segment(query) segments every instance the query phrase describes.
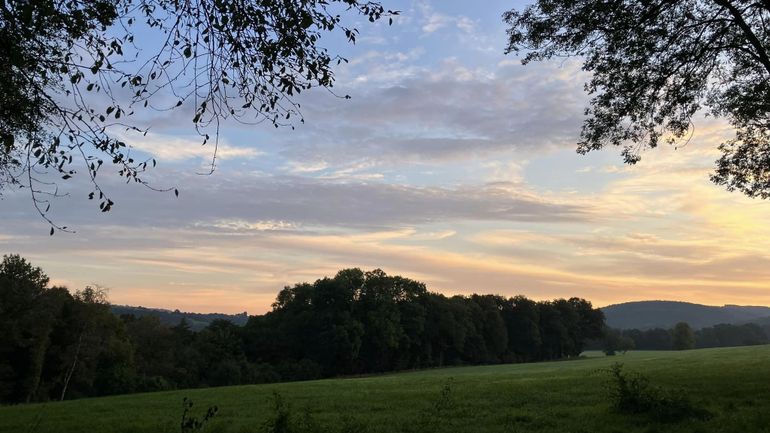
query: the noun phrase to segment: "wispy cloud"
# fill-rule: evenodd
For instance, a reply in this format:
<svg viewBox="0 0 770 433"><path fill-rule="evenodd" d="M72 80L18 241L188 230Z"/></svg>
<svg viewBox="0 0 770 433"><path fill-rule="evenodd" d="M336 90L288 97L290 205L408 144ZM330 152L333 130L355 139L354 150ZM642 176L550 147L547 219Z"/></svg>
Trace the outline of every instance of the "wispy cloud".
<svg viewBox="0 0 770 433"><path fill-rule="evenodd" d="M218 144L210 139L204 146L202 137L182 137L149 132L145 135L134 133L123 134L122 139L128 143L131 148L139 150L154 156L159 160L174 162L189 160L211 160L214 156L216 150L216 158L221 160L241 158L254 158L264 153L253 147L237 147L230 144L225 140L220 140Z"/></svg>
<svg viewBox="0 0 770 433"><path fill-rule="evenodd" d="M442 29L450 26L457 30L470 34L476 32L476 22L467 16L461 15L450 15L435 11L433 7L427 2L423 1L418 3L418 8L422 16L422 24L421 29L424 34L430 34Z"/></svg>

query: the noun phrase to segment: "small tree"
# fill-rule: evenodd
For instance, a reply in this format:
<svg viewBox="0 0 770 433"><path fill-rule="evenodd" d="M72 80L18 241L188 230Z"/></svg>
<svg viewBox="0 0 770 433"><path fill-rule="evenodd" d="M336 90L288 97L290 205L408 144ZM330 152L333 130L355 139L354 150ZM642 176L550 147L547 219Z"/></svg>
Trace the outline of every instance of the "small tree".
<svg viewBox="0 0 770 433"><path fill-rule="evenodd" d="M627 336L623 335L622 335L620 339L619 346L619 350L624 354L628 352L626 351L633 350L635 347L635 343L633 339Z"/></svg>
<svg viewBox="0 0 770 433"><path fill-rule="evenodd" d="M687 322L678 322L672 330L673 350L687 350L695 348L695 334Z"/></svg>
<svg viewBox="0 0 770 433"><path fill-rule="evenodd" d="M619 349L620 351L620 344L621 336L620 331L616 329L606 328L604 332L603 351L607 356L614 356Z"/></svg>

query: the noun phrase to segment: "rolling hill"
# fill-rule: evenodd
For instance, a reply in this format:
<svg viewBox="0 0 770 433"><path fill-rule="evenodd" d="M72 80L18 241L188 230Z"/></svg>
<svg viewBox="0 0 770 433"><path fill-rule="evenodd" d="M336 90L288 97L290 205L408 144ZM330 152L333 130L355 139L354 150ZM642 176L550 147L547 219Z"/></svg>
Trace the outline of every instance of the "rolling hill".
<svg viewBox="0 0 770 433"><path fill-rule="evenodd" d="M758 306L739 306L735 305L711 306L684 302L668 301L639 301L612 305L601 308L605 315L608 326L619 329L637 329L670 328L679 322L687 322L692 328L697 329L723 323L738 324L761 321L770 322L770 307Z"/></svg>
<svg viewBox="0 0 770 433"><path fill-rule="evenodd" d="M242 326L246 324L248 317L246 312L238 314L210 313L203 313L183 312L179 310L171 310L120 305L112 305L111 308L113 313L117 315L132 315L138 318L139 317L150 315L157 316L164 325L171 326L175 326L179 324L183 318L185 319L192 330L199 331L205 328L214 320L224 320L229 321L237 325Z"/></svg>

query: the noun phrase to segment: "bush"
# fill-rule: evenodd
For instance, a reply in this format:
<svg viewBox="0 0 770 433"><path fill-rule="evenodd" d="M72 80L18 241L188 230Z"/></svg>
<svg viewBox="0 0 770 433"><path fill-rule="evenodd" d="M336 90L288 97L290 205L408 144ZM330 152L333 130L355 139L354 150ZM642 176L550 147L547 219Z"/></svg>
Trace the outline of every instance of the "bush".
<svg viewBox="0 0 770 433"><path fill-rule="evenodd" d="M162 391L174 389L174 387L165 377L161 376L147 376L139 380L138 390L142 392L147 392Z"/></svg>
<svg viewBox="0 0 770 433"><path fill-rule="evenodd" d="M248 383L254 384L273 383L281 381L281 377L280 375L273 366L267 363L255 363L247 365Z"/></svg>
<svg viewBox="0 0 770 433"><path fill-rule="evenodd" d="M650 385L648 378L639 374L628 374L623 372L622 364L616 363L609 370L611 377L609 388L609 393L614 409L621 413L630 414L645 414L658 421L666 423L683 421L688 419L695 420L706 420L711 418L711 414L706 410L698 407L693 404L682 389L674 392Z"/></svg>
<svg viewBox="0 0 770 433"><path fill-rule="evenodd" d="M320 427L307 409L300 414L293 414L290 405L284 401L282 397L278 392L274 391L272 398L272 404L273 408L271 416L263 423L263 433L322 433L332 431L340 431L344 433L351 432L361 433L367 430L366 425L359 423L355 423L351 420L343 420L341 429L333 430Z"/></svg>
<svg viewBox="0 0 770 433"><path fill-rule="evenodd" d="M303 359L296 362L286 362L278 366L278 373L282 379L291 381L300 380L313 380L323 377L321 365L309 359Z"/></svg>
<svg viewBox="0 0 770 433"><path fill-rule="evenodd" d="M273 412L271 416L264 424L264 429L265 433L288 433L292 431L291 424L291 419L289 407L283 400L280 394L276 390L273 393Z"/></svg>
<svg viewBox="0 0 770 433"><path fill-rule="evenodd" d="M183 400L183 412L180 425L180 429L181 433L193 433L202 431L204 427L218 412L218 406L213 406L209 407L201 419L191 415L191 412L193 405L192 401L185 397Z"/></svg>
<svg viewBox="0 0 770 433"><path fill-rule="evenodd" d="M242 383L242 364L232 359L224 359L214 365L208 375L208 381L211 386L221 386L238 385Z"/></svg>

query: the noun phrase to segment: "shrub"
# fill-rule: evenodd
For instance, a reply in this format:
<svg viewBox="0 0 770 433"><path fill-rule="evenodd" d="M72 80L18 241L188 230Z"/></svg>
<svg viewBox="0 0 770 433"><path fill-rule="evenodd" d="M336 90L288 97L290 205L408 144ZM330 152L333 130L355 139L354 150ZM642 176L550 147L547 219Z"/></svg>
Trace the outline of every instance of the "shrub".
<svg viewBox="0 0 770 433"><path fill-rule="evenodd" d="M273 383L281 381L281 377L280 375L273 366L267 363L254 363L248 365L247 373L249 383L256 384L269 383Z"/></svg>
<svg viewBox="0 0 770 433"><path fill-rule="evenodd" d="M272 412L270 416L263 424L263 431L266 433L323 433L327 432L354 433L364 433L368 430L368 426L364 423L349 417L350 416L343 417L336 428L322 427L316 422L307 408L299 415L293 413L289 404L285 402L280 394L274 391L272 398Z"/></svg>
<svg viewBox="0 0 770 433"><path fill-rule="evenodd" d="M616 363L609 370L611 377L609 388L609 393L614 409L621 413L630 414L645 414L658 421L666 423L683 421L687 419L706 420L711 418L710 412L694 405L683 390L672 391L651 385L648 378L640 374L628 374L623 371L622 364Z"/></svg>
<svg viewBox="0 0 770 433"><path fill-rule="evenodd" d="M273 411L271 416L264 424L264 431L267 433L287 433L291 431L291 423L289 406L284 401L280 394L275 390L272 397L273 401Z"/></svg>
<svg viewBox="0 0 770 433"><path fill-rule="evenodd" d="M185 397L183 400L183 412L180 425L180 429L181 433L190 433L203 431L204 426L218 413L218 406L213 406L209 407L203 417L200 419L190 414L194 403L189 399Z"/></svg>

